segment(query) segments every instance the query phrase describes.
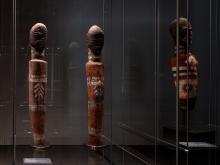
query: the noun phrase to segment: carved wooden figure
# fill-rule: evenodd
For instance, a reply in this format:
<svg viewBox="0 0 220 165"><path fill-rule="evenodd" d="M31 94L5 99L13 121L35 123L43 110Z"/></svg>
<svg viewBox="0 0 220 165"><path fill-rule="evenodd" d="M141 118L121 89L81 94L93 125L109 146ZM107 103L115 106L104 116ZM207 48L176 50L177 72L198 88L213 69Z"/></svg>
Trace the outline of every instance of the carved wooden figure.
<svg viewBox="0 0 220 165"><path fill-rule="evenodd" d="M37 23L31 28L29 37L31 49L31 59L29 62L29 108L30 116L32 124L33 142L33 146L37 148L43 148L47 147L46 143L45 142L45 115L46 111L47 93L47 63L45 60L45 48L47 40L47 29L45 25L41 23Z"/></svg>
<svg viewBox="0 0 220 165"><path fill-rule="evenodd" d="M103 104L104 98L104 66L101 60L102 49L104 44L104 33L101 28L97 27L99 26L93 25L89 30L87 34L88 44L88 61L86 64L87 85L88 93L88 146L92 147L92 149L95 149L102 146L101 137L100 137L102 130L102 122L104 106Z"/></svg>
<svg viewBox="0 0 220 165"><path fill-rule="evenodd" d="M197 68L198 62L194 54L192 54L189 50L189 45L191 45L192 41L192 27L190 23L186 18L180 17L179 20L179 68L178 66L179 74L179 109L182 110L191 110L195 108L196 99L197 93L198 79L198 75ZM176 67L177 62L176 59L177 45L176 41L177 41L176 31L177 25L177 19L175 19L170 25L170 32L175 44L175 53L173 57L171 58L171 62L173 77L176 86L177 69L177 65ZM187 103L188 101L188 105L187 107Z"/></svg>

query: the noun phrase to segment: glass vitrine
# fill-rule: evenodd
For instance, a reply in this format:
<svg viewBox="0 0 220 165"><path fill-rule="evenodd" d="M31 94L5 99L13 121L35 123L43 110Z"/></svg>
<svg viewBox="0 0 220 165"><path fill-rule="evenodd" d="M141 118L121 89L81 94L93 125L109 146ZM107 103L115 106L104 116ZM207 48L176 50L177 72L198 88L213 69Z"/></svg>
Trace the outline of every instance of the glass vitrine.
<svg viewBox="0 0 220 165"><path fill-rule="evenodd" d="M167 165L219 165L219 157L219 90L218 86L219 78L218 68L219 54L219 4L217 0L192 1L186 0L172 0L168 1L158 0L140 1L128 0L97 0L93 1L77 0L51 1L5 0L0 2L0 74L1 78L0 93L0 164L67 164L83 164L150 165L162 164ZM92 96L94 100L89 100L88 83L99 85L97 77L89 79L85 66L88 61L96 58L88 45L89 40L87 35L89 28L93 25L98 25L104 32L104 44L101 61L104 66L104 74L102 87L89 91L95 91ZM46 25L48 32L44 55L38 62L42 60L47 62L47 72L41 78L37 77L41 71L35 71L35 77L30 76L29 61L39 54L33 54L33 45L30 41L30 29L37 23L42 23ZM41 126L36 125L34 133L32 117L33 111L37 107L44 107L45 116L37 116L35 123L40 125L44 123L44 134L36 134L36 130L40 130ZM46 102L42 104L37 102L37 106L30 104L30 83L36 83L31 89L34 99L37 90L36 100L40 102L41 96L46 98ZM102 143L94 147L88 146L88 139L91 134L99 136ZM33 138L39 139L45 137L45 147L33 145ZM101 120L96 121L99 108L96 107L102 107L103 113ZM100 36L93 36L95 46L100 46ZM103 99L101 104L95 92L102 93ZM99 126L98 130L91 127L91 123ZM31 33L37 36L41 33ZM41 80L44 85L38 84ZM91 114L95 114L91 120Z"/></svg>

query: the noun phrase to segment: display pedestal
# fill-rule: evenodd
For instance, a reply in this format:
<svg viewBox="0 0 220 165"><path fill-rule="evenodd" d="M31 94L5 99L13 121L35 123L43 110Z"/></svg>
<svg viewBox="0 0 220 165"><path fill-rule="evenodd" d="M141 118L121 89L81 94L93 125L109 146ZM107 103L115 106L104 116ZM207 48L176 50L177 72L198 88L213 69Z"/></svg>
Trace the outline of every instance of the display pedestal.
<svg viewBox="0 0 220 165"><path fill-rule="evenodd" d="M38 164L42 164L44 165L48 164L52 164L52 163L51 159L47 157L47 151L42 149L43 150L39 149L35 149L34 151L33 149L33 157L31 158L23 158L23 164L36 164L34 165Z"/></svg>
<svg viewBox="0 0 220 165"><path fill-rule="evenodd" d="M52 164L52 163L51 159L47 158L24 158L23 161L24 164L44 164L42 165L48 164Z"/></svg>
<svg viewBox="0 0 220 165"><path fill-rule="evenodd" d="M188 131L188 141L191 142L205 142L214 144L215 142L215 131L207 128L200 129L190 128ZM163 127L163 137L170 140L175 141L176 139L176 128L172 127ZM181 142L185 142L187 141L186 136L187 138L187 129L183 128L185 127L180 127L182 128L179 128L179 141Z"/></svg>

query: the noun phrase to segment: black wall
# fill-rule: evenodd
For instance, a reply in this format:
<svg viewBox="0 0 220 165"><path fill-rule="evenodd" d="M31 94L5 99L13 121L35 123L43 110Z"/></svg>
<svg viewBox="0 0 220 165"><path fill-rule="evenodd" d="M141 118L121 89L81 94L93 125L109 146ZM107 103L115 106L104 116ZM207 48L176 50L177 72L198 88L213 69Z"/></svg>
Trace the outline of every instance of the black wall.
<svg viewBox="0 0 220 165"><path fill-rule="evenodd" d="M85 66L87 59L86 32L92 24L97 24L105 30L105 47L103 53L103 59L105 66L105 102L104 135L112 140L116 144L149 144L153 141L134 134L124 128L125 125L132 130L138 130L142 134L163 139L163 126L175 127L175 89L172 79L170 64L170 59L173 54L173 43L169 33L169 24L176 16L176 0L167 1L159 0L156 7L154 0L147 1L143 0L138 1L126 0L96 0L90 1L82 0L48 1L40 0L36 1L18 0L16 15L17 19L16 28L17 39L16 60L16 76L12 71L13 66L12 59L12 1L1 1L0 44L1 42L0 73L3 77L0 83L0 100L2 105L0 119L7 127L1 124L0 133L4 138L0 144L12 144L12 124L13 118L12 107L13 77L16 81L16 92L15 101L17 144L31 144L31 130L28 109L28 89L27 78L28 70L27 66L30 59L30 49L28 45L29 30L34 23L41 22L47 25L49 32L48 48L46 52L46 56L49 66L49 78L47 124L47 137L51 144L85 144L87 137L87 104ZM189 113L189 120L190 128L206 128L211 123L218 133L219 119L218 110L218 86L219 76L217 72L218 63L217 46L218 34L216 21L219 17L213 17L212 24L212 36L213 41L212 54L210 54L209 1L201 3L197 0L189 3L189 19L193 27L193 43L191 47L192 52L196 55L199 61L199 89L196 109ZM180 10L180 16L186 16L186 1L181 1ZM157 27L155 23L155 14L157 10ZM213 8L213 16L218 14Z"/></svg>

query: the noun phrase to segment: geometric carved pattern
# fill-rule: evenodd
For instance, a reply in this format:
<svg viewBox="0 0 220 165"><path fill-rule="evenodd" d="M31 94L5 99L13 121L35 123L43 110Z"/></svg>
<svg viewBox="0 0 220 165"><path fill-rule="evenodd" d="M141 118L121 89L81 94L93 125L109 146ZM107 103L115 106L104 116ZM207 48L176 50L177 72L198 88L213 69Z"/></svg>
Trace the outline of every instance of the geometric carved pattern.
<svg viewBox="0 0 220 165"><path fill-rule="evenodd" d="M94 95L97 97L102 97L104 94L104 83L103 85L102 81L99 80L98 82L94 87Z"/></svg>
<svg viewBox="0 0 220 165"><path fill-rule="evenodd" d="M40 103L43 99L45 94L45 90L42 82L38 82L34 84L34 96L38 103Z"/></svg>

